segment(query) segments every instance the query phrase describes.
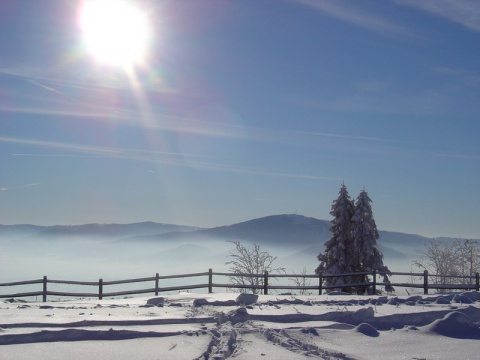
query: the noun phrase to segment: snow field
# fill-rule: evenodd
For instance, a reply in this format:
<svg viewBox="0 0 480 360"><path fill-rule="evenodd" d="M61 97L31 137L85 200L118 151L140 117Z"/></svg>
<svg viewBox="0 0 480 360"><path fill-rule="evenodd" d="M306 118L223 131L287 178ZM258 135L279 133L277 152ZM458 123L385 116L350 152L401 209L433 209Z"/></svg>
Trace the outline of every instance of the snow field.
<svg viewBox="0 0 480 360"><path fill-rule="evenodd" d="M468 292L436 295L423 295L404 297L337 295L307 296L277 295L239 295L234 293L204 294L184 293L153 298L141 297L136 298L100 300L82 299L41 303L8 299L0 304L0 359L84 359L88 358L115 359L304 359L477 359L480 336L480 292Z"/></svg>

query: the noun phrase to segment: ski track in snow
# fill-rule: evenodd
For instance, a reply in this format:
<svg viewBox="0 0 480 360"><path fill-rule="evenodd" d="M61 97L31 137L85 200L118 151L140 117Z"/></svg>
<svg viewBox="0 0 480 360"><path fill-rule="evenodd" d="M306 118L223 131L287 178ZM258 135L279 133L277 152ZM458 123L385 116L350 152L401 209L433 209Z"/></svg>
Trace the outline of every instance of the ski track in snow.
<svg viewBox="0 0 480 360"><path fill-rule="evenodd" d="M480 292L407 297L326 295L320 296L265 295L237 298L238 294L189 294L167 295L163 297L102 300L74 300L39 303L10 299L0 303L0 359L52 359L52 348L58 354L68 354L73 359L85 358L85 351L106 352L98 358L127 358L128 351L135 351L137 359L159 359L162 354L169 359L301 359L305 358L339 360L388 358L423 359L449 358L453 355L446 350L455 347L464 353L457 358L475 358L480 338ZM78 357L72 355L76 350Z"/></svg>

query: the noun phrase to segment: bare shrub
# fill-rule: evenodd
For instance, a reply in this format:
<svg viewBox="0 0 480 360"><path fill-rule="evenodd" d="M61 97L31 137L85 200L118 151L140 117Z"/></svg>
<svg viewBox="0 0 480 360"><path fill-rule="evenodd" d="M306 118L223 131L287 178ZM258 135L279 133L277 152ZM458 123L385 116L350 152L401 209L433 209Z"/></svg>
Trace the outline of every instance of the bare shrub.
<svg viewBox="0 0 480 360"><path fill-rule="evenodd" d="M243 288L231 288L242 292L246 292L250 291L254 294L259 293L264 284L264 276L265 271L277 273L281 272L285 272L285 268L279 267L274 268L273 264L277 258L266 251L262 251L259 245L254 243L252 249L249 249L238 241L228 241L235 245L235 251L231 251L228 256L231 260L224 263L229 266L229 272L236 274L230 277L230 283L239 286L246 286Z"/></svg>
<svg viewBox="0 0 480 360"><path fill-rule="evenodd" d="M299 275L294 273L295 276L288 279L294 283L294 286L303 287L310 286L311 284L311 279L310 279L306 277L307 273L306 267L304 267ZM311 295L311 291L310 293L307 289L298 289L299 295Z"/></svg>
<svg viewBox="0 0 480 360"><path fill-rule="evenodd" d="M457 239L450 243L432 240L427 243L424 250L418 252L421 254L419 259L413 261L413 265L427 271L434 276L429 276L431 282L438 285L453 284L473 284L475 273L480 267L480 254L478 241L474 240L461 239ZM458 278L450 278L445 276L458 276Z"/></svg>

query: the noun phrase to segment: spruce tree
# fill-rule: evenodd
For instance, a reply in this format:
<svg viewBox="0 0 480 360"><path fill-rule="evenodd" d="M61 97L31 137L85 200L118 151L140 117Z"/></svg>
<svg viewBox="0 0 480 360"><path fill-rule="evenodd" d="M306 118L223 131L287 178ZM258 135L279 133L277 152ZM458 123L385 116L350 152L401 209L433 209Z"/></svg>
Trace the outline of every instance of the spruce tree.
<svg viewBox="0 0 480 360"><path fill-rule="evenodd" d="M352 220L352 230L354 254L354 261L355 267L354 271L367 272L375 270L389 273L389 269L383 264L383 255L377 246L377 241L379 237L371 206L372 201L365 190L362 190L356 200L354 214ZM360 277L355 281L362 282L367 281L366 275ZM388 277L384 274L384 282L388 283Z"/></svg>
<svg viewBox="0 0 480 360"><path fill-rule="evenodd" d="M349 194L344 183L340 189L338 198L333 201L330 214L334 217L331 228L332 236L325 244L325 252L318 255L317 259L321 262L316 271L317 274L321 273L328 274L344 274L354 271L354 265L352 229L352 219L354 212L354 203ZM338 285L338 289L345 291L350 290L345 286L352 281L347 277L325 277L325 285L329 286Z"/></svg>

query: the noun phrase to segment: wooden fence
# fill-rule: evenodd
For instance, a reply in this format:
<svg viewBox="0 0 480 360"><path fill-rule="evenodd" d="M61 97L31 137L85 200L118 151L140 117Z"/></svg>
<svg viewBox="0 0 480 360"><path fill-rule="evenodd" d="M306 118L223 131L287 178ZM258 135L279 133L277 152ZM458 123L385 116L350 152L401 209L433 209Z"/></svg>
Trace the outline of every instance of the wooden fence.
<svg viewBox="0 0 480 360"><path fill-rule="evenodd" d="M326 274L313 275L297 274L270 274L266 272L262 274L246 274L214 272L210 268L208 272L166 276L161 276L157 273L154 277L141 278L125 280L105 281L101 279L97 282L57 280L48 279L46 275L42 279L4 283L0 283L0 287L11 287L36 284L42 284L42 290L7 294L0 294L0 298L9 298L42 296L43 302L47 302L47 296L72 297L82 298L87 297L102 299L106 297L112 297L143 294L153 294L157 295L161 292L166 292L199 289L208 289L208 293L212 293L214 288L249 290L266 294L271 290L283 290L316 291L320 295L326 290L335 289L339 286L327 286L323 284L328 277L338 277L366 275L371 277L370 281L345 285L350 288L363 287L370 287L375 294L377 287L386 286L423 289L424 294L428 294L429 290L451 290L455 289L464 290L480 290L479 272L472 276L443 276L430 274L426 271L419 273L393 272L388 274L392 276L406 276L410 278L405 282L396 282L386 283L377 281L377 276L386 274L379 272L362 272L336 275ZM48 284L61 284L94 287L98 290L94 292L64 292L48 290ZM153 287L141 289L112 292L104 292L106 286L115 285L151 282ZM197 284L163 287L161 281L169 279L194 278L203 277L205 282ZM231 278L240 277L251 280L249 283L239 284L232 283ZM220 277L227 277L231 282L221 283L213 282L213 276ZM284 277L294 281L298 285L287 285L279 283ZM465 283L445 283L449 279L460 279ZM316 285L310 285L312 278L316 280ZM413 282L419 278L419 283ZM273 278L276 283L271 283Z"/></svg>

